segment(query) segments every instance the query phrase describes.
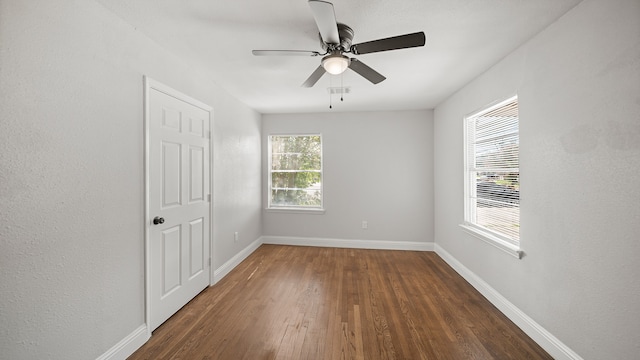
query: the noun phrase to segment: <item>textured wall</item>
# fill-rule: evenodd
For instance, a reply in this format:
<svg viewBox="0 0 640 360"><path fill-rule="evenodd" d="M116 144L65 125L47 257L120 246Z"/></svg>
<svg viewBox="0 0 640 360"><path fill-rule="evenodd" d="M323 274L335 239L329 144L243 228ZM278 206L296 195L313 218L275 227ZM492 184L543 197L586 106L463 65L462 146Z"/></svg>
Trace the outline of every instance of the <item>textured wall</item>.
<svg viewBox="0 0 640 360"><path fill-rule="evenodd" d="M638 264L640 224L640 192L638 170L640 163L640 2L633 0L600 1L585 0L551 26L437 107L435 111L435 146L436 242L518 307L585 359L636 359L640 346L640 276ZM463 232L458 226L463 220L463 117L485 105L517 93L519 96L521 153L521 243L526 257L518 260Z"/></svg>
<svg viewBox="0 0 640 360"><path fill-rule="evenodd" d="M214 207L215 267L221 265L261 234L260 207L260 116L231 97L208 80L207 74L169 53L101 6L92 1L44 1L4 0L0 3L0 322L0 359L95 359L144 323L143 168L143 75L147 75L214 107ZM234 245L222 235L231 230L247 235Z"/></svg>
<svg viewBox="0 0 640 360"><path fill-rule="evenodd" d="M263 219L264 235L367 240L433 242L433 112L419 111L336 113L263 115L263 149L266 155L266 136L276 133L321 133L323 137L324 174L323 185L325 214L321 215L276 213L266 212ZM267 184L266 171L266 156L263 156L265 175L263 182ZM360 223L364 220L368 221L368 229L363 230ZM267 204L265 190L263 204Z"/></svg>
<svg viewBox="0 0 640 360"><path fill-rule="evenodd" d="M216 270L262 235L262 217L261 146L261 119L259 114L239 103L236 99L224 94L215 94L215 102L220 105L215 107L213 140L214 144L213 168L214 204L214 224L213 265ZM234 241L234 232L239 232L238 241Z"/></svg>

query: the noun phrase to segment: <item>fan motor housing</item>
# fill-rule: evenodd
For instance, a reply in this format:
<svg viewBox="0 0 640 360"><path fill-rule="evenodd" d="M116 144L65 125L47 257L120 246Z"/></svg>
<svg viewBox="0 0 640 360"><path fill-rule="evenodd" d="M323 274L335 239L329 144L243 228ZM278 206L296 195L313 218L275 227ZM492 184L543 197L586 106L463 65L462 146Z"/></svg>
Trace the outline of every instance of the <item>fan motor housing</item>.
<svg viewBox="0 0 640 360"><path fill-rule="evenodd" d="M337 50L337 47L340 47L344 50L349 50L351 46L354 33L353 29L346 25L341 23L337 23L338 28L338 32L340 40L340 44L337 46L334 44L328 44L323 41L321 36L319 33L320 44L321 42L322 49L326 51L330 51ZM329 46L333 45L333 47Z"/></svg>

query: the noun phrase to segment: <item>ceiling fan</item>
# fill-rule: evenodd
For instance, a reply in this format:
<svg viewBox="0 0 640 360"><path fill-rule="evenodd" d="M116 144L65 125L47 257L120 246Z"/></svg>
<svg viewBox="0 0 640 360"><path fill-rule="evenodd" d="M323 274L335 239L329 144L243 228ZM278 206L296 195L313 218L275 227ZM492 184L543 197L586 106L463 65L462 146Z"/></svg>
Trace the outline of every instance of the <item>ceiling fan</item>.
<svg viewBox="0 0 640 360"><path fill-rule="evenodd" d="M342 74L348 67L374 84L380 83L385 77L362 62L355 58L343 55L349 53L355 55L359 55L377 52L424 46L426 41L425 32L419 32L386 38L366 42L352 45L354 31L348 26L336 21L333 4L327 1L315 0L308 0L309 4L319 32L322 48L325 52L298 50L252 50L253 55L260 56L322 56L321 64L301 86L306 87L311 87L327 72L334 75Z"/></svg>

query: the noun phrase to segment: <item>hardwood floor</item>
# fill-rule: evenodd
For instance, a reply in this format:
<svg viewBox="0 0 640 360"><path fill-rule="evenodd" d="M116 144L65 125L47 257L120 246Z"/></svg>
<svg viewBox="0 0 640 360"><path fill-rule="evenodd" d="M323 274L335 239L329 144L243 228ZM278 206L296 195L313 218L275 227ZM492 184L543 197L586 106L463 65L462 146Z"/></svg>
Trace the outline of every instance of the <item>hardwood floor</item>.
<svg viewBox="0 0 640 360"><path fill-rule="evenodd" d="M128 359L440 359L551 359L551 357L491 304L433 252L392 251L263 245L216 285L205 290L157 329L149 341Z"/></svg>

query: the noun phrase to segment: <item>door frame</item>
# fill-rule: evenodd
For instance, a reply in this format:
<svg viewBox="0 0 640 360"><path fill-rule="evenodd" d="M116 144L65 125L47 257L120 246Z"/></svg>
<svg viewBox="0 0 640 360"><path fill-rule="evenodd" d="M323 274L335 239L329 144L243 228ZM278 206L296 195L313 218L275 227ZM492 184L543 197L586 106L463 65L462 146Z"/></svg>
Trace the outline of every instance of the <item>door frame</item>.
<svg viewBox="0 0 640 360"><path fill-rule="evenodd" d="M151 124L149 103L151 89L155 90L176 98L180 100L202 109L209 113L209 132L207 135L209 146L209 196L208 200L209 204L209 286L213 286L214 274L212 258L213 254L213 165L212 123L213 117L213 107L180 92L145 75L143 76L144 92L144 106L143 110L144 126L144 222L144 289L145 298L144 302L145 312L145 324L149 338L152 334L149 326L151 317L150 300L150 277L151 273L150 264L150 231L152 214L150 214L150 207L149 205L150 197L150 122Z"/></svg>

